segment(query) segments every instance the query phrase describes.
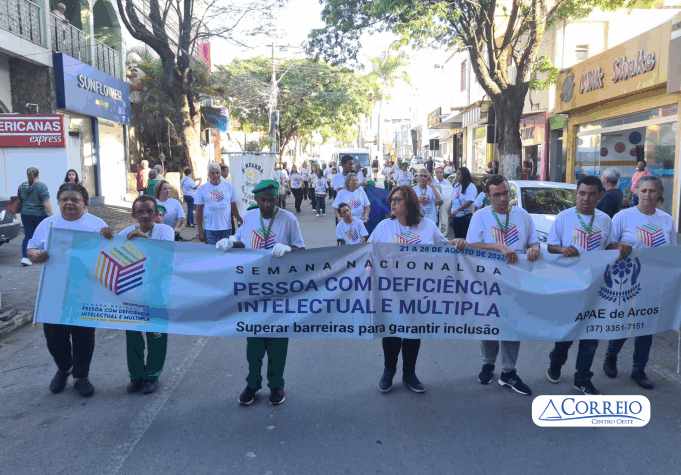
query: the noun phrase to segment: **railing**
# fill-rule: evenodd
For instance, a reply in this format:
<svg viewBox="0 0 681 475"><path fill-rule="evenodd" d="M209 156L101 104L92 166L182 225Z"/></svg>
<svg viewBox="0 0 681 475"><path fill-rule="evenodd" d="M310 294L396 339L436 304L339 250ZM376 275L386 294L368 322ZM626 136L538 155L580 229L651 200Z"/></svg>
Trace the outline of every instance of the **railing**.
<svg viewBox="0 0 681 475"><path fill-rule="evenodd" d="M27 0L0 0L0 28L11 32L19 36L39 45L43 45L41 30L41 7Z"/></svg>
<svg viewBox="0 0 681 475"><path fill-rule="evenodd" d="M54 14L50 13L50 29L52 40L52 47L54 52L62 52L82 62L89 63L88 58L88 52L89 46L88 35L79 29L65 22Z"/></svg>
<svg viewBox="0 0 681 475"><path fill-rule="evenodd" d="M95 39L95 59L92 65L96 68L114 77L119 78L120 68L120 57L119 52L109 47L103 43Z"/></svg>

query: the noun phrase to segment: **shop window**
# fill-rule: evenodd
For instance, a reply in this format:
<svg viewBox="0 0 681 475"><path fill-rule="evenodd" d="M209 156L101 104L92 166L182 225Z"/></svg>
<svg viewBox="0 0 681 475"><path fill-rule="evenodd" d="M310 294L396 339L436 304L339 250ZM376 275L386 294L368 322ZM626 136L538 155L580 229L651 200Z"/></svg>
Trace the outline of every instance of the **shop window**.
<svg viewBox="0 0 681 475"><path fill-rule="evenodd" d="M580 125L577 128L577 133L592 131L611 127L615 127L665 117L676 117L678 114L678 104L673 104L671 105L615 118L598 121Z"/></svg>
<svg viewBox="0 0 681 475"><path fill-rule="evenodd" d="M467 64L467 60L464 60L461 64L461 91L466 91L466 80Z"/></svg>

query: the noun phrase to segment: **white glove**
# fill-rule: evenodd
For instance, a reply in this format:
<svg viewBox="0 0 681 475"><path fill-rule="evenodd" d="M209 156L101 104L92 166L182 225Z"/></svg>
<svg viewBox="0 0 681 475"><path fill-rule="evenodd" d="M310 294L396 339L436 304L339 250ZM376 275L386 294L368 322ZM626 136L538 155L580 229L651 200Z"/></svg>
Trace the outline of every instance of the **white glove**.
<svg viewBox="0 0 681 475"><path fill-rule="evenodd" d="M272 256L277 257L282 257L284 254L292 251L291 247L287 245L280 243L276 243L272 250Z"/></svg>
<svg viewBox="0 0 681 475"><path fill-rule="evenodd" d="M224 252L227 252L234 247L234 240L230 239L234 236L230 236L230 238L224 238L217 242L216 245L216 249L220 249Z"/></svg>

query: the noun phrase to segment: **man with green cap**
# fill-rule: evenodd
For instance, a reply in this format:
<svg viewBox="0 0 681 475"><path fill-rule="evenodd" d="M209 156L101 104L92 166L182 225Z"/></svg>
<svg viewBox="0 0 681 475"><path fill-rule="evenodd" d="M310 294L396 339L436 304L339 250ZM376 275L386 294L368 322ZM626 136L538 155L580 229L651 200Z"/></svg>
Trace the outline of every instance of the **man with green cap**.
<svg viewBox="0 0 681 475"><path fill-rule="evenodd" d="M233 248L261 249L270 250L273 257L280 257L294 249L304 249L304 243L297 218L291 213L278 207L279 184L273 180L263 180L252 190L259 210L245 213L243 224L234 235L217 243L215 247L226 252ZM267 368L268 387L270 388L270 404L275 405L283 403L285 399L284 381L283 377L288 345L288 338L247 338L247 358L249 365L249 373L247 379L247 386L238 398L239 404L248 405L253 402L256 394L262 387L261 367L266 353L268 357Z"/></svg>

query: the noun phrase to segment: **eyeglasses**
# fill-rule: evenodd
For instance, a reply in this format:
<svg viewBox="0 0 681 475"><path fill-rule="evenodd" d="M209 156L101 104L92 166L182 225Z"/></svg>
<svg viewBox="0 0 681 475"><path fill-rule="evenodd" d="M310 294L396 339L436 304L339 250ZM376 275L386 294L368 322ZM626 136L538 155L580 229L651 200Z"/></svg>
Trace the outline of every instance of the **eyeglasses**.
<svg viewBox="0 0 681 475"><path fill-rule="evenodd" d="M509 195L509 191L504 191L506 192L495 193L491 195L492 198L497 199L504 197L508 197Z"/></svg>
<svg viewBox="0 0 681 475"><path fill-rule="evenodd" d="M394 197L389 200L389 203L392 204L393 202L396 203L396 204L401 202L404 201L404 198L400 198Z"/></svg>

